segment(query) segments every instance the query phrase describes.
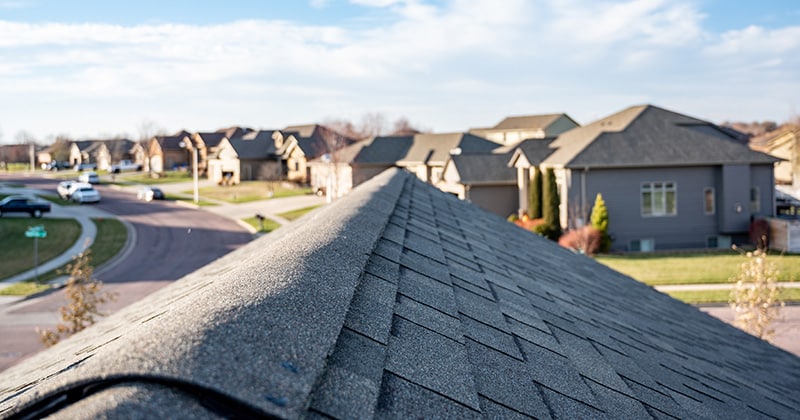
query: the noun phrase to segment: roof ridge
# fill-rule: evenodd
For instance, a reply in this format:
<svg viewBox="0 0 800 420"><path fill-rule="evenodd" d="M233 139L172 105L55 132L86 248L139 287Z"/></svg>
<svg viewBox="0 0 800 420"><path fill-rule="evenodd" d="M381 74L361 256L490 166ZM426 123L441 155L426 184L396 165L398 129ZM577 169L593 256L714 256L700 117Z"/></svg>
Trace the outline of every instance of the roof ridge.
<svg viewBox="0 0 800 420"><path fill-rule="evenodd" d="M15 407L19 408L45 394L86 378L143 371L169 376L192 381L201 386L220 384L236 389L231 396L283 417L297 417L306 410L309 393L323 370L341 329L368 257L393 212L403 184L409 176L396 169L382 173L342 200L304 216L303 222L292 224L252 242L157 292L145 301L132 304L77 336L58 345L72 357L61 357L58 352L43 352L28 359L37 369L17 365L4 372L0 384L0 395L21 394L12 401L0 396L0 412ZM30 384L12 392L11 382ZM58 380L34 385L51 376L58 376ZM103 344L86 348L86 341ZM258 256L270 255L269 260Z"/></svg>

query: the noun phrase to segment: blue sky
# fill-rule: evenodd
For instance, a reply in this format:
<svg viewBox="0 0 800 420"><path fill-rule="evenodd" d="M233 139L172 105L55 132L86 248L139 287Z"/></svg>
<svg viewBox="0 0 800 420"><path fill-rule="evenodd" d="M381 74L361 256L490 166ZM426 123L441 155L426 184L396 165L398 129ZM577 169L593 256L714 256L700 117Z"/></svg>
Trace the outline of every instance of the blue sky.
<svg viewBox="0 0 800 420"><path fill-rule="evenodd" d="M727 120L787 120L800 114L800 1L647 0L617 1L573 0L436 0L176 1L0 0L0 141L10 143L22 138L23 131L44 142L59 134L80 138L122 135L137 139L146 125L166 131L205 131L233 125L266 128L342 119L358 122L367 113L381 113L390 121L403 116L421 128L442 132L489 126L510 115L565 112L583 124L635 104L650 103L718 123Z"/></svg>

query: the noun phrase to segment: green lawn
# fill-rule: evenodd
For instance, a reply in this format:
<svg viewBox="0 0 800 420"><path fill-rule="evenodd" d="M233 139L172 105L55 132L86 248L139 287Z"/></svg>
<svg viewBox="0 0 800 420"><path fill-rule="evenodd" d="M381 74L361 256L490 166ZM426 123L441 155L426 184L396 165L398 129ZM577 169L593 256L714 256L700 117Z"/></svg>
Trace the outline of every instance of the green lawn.
<svg viewBox="0 0 800 420"><path fill-rule="evenodd" d="M162 176L154 179L149 173L140 171L141 172L126 172L118 174L113 174L113 179L108 183L112 184L123 185L135 184L152 185L173 183L180 182L192 181L192 175L190 172L182 171L168 171Z"/></svg>
<svg viewBox="0 0 800 420"><path fill-rule="evenodd" d="M653 285L720 283L727 283L737 272L741 264L745 261L745 257L734 251L721 252L674 254L643 254L605 255L596 257L597 261L647 284ZM769 257L777 266L780 272L778 281L795 281L800 280L800 255L782 255L774 254Z"/></svg>
<svg viewBox="0 0 800 420"><path fill-rule="evenodd" d="M730 290L714 290L712 291L685 291L665 292L669 295L686 303L692 304L713 303L728 303L730 295ZM800 289L794 288L783 288L779 298L786 302L795 302L800 301Z"/></svg>
<svg viewBox="0 0 800 420"><path fill-rule="evenodd" d="M317 205L294 210L281 213L277 215L281 217L291 221L295 220L299 218L309 212L321 206L322 205Z"/></svg>
<svg viewBox="0 0 800 420"><path fill-rule="evenodd" d="M108 261L119 253L127 240L127 230L123 224L117 219L92 219L97 227L97 235L95 241L90 248L92 254L91 265L96 268ZM39 285L32 280L20 282L7 288L0 290L0 295L15 295L20 296L40 292L51 287L47 284L41 284L65 274L66 265L39 275ZM53 219L56 220L63 220L76 222L70 219ZM4 246L0 245L0 253ZM32 264L27 268L32 268Z"/></svg>
<svg viewBox="0 0 800 420"><path fill-rule="evenodd" d="M305 187L291 187L281 182L259 181L245 181L237 185L227 186L214 186L201 188L199 192L201 197L234 203L242 203L268 199L310 194L312 189ZM193 190L188 190L183 193L189 194L193 194Z"/></svg>
<svg viewBox="0 0 800 420"><path fill-rule="evenodd" d="M81 233L81 225L74 219L38 219L13 217L15 218L0 218L0 262L0 280L30 269L34 267L34 239L25 236L25 232L30 226L43 225L48 237L38 239L38 259L40 264L53 258L70 248L78 239Z"/></svg>
<svg viewBox="0 0 800 420"><path fill-rule="evenodd" d="M250 217L241 220L247 223L254 227L258 232L263 233L267 233L277 229L281 226L280 223L266 217L263 221L263 228L260 228L259 220L255 217Z"/></svg>

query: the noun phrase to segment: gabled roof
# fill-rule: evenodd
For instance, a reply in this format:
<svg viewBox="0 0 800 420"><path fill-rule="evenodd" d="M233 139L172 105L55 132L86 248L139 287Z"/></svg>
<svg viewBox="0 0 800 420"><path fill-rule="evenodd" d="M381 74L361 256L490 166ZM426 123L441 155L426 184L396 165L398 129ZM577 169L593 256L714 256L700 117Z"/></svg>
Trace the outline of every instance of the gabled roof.
<svg viewBox="0 0 800 420"><path fill-rule="evenodd" d="M511 156L507 164L510 166L517 166L517 159L524 158L525 166L538 166L549 156L556 150L550 146L554 139L552 138L544 139L532 139L524 140L514 145L503 148L503 150L511 149Z"/></svg>
<svg viewBox="0 0 800 420"><path fill-rule="evenodd" d="M316 124L303 125L289 126L282 130L280 130L284 137L294 136L297 141L298 146L309 160L331 152L331 149L338 149L353 144L355 140L342 135L334 130L325 126Z"/></svg>
<svg viewBox="0 0 800 420"><path fill-rule="evenodd" d="M317 124L303 124L301 125L294 125L288 126L280 131L287 133L295 133L299 137L311 137L317 130L321 126Z"/></svg>
<svg viewBox="0 0 800 420"><path fill-rule="evenodd" d="M203 142L207 148L212 148L217 147L224 138L228 138L226 132L227 131L235 131L237 130L226 130L226 131L208 132L199 132L195 133Z"/></svg>
<svg viewBox="0 0 800 420"><path fill-rule="evenodd" d="M273 138L274 130L261 130L247 133L243 136L229 139L229 142L238 155L239 159L250 160L258 160L271 158L275 156L276 152L275 143Z"/></svg>
<svg viewBox="0 0 800 420"><path fill-rule="evenodd" d="M667 418L795 418L800 410L800 359L583 256L574 253L417 180L413 175L391 168L347 196L241 248L115 314L78 335L24 361L0 374L0 413L40 417L57 410L62 417L222 417L451 418ZM17 412L35 401L44 412Z"/></svg>
<svg viewBox="0 0 800 420"><path fill-rule="evenodd" d="M372 139L357 155L354 159L352 163L363 165L393 165L406 156L414 141L414 136L409 135L407 136L379 136Z"/></svg>
<svg viewBox="0 0 800 420"><path fill-rule="evenodd" d="M768 155L751 150L726 131L711 123L650 105L632 107L584 126L572 129L558 136L551 146L558 149L545 160L545 164L579 168L587 167L689 166L694 165L747 164L770 164L779 160Z"/></svg>
<svg viewBox="0 0 800 420"><path fill-rule="evenodd" d="M446 165L453 165L458 173L459 177L459 183L465 185L490 184L516 184L517 180L516 169L507 165L511 157L511 153L504 153L500 154L470 154L452 155Z"/></svg>
<svg viewBox="0 0 800 420"><path fill-rule="evenodd" d="M351 164L359 154L363 148L367 147L373 142L374 138L368 138L354 143L338 150L335 152L333 157L329 154L325 154L308 162L310 163L344 163Z"/></svg>
<svg viewBox="0 0 800 420"><path fill-rule="evenodd" d="M155 136L154 139L160 146L162 150L173 150L184 149L193 147L190 138L192 134L184 130L182 130L174 135L164 136ZM184 146L179 145L183 142Z"/></svg>
<svg viewBox="0 0 800 420"><path fill-rule="evenodd" d="M538 128L544 130L551 124L559 118L567 114L560 113L560 114L527 115L523 116L514 116L505 118L491 129L504 130L522 129L533 128Z"/></svg>
<svg viewBox="0 0 800 420"><path fill-rule="evenodd" d="M413 135L413 143L405 156L398 160L399 165L419 164L438 165L444 165L449 158L452 152L459 148L460 153L488 153L500 147L499 144L469 133L442 133L436 134L425 133Z"/></svg>
<svg viewBox="0 0 800 420"><path fill-rule="evenodd" d="M233 126L226 128L218 129L216 132L224 135L228 139L236 137L241 137L245 135L254 131L256 131L250 128L245 128L237 126Z"/></svg>

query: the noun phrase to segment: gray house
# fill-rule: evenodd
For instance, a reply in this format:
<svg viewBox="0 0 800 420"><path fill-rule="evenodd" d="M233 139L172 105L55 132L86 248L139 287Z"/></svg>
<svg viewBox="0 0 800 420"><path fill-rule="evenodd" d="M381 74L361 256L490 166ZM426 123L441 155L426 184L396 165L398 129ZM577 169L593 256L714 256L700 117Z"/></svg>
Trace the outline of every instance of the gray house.
<svg viewBox="0 0 800 420"><path fill-rule="evenodd" d="M597 193L602 193L608 208L610 221L609 230L613 240L612 249L638 251L676 248L729 247L732 242L746 241L751 218L774 215L773 192L774 187L773 166L779 159L750 149L728 131L708 122L650 105L629 108L582 127L573 129L558 136L549 146L553 152L540 162L542 167L555 169L562 201L561 208L562 226L575 225L575 219L586 220ZM523 169L521 178L524 185L526 164L520 160L512 160L512 164Z"/></svg>
<svg viewBox="0 0 800 420"><path fill-rule="evenodd" d="M445 165L442 180L435 185L443 191L454 194L460 199L470 202L492 213L505 217L517 211L518 203L518 189L515 169L507 165L511 155L510 151L505 153L483 154L460 154L451 156Z"/></svg>
<svg viewBox="0 0 800 420"><path fill-rule="evenodd" d="M797 418L800 411L800 359L646 286L446 194L395 168L294 224L257 239L57 345L27 359L0 374L0 416L22 418L384 418L698 419L733 418Z"/></svg>

